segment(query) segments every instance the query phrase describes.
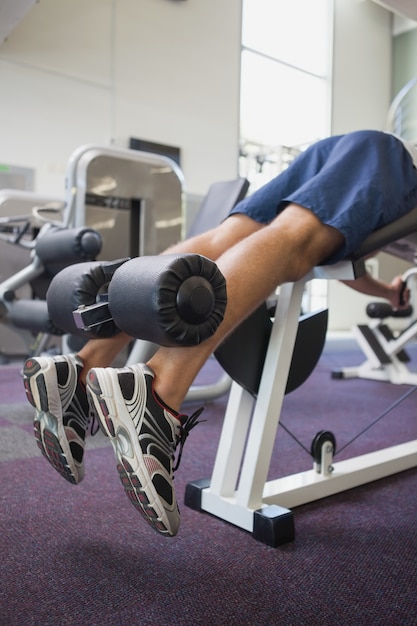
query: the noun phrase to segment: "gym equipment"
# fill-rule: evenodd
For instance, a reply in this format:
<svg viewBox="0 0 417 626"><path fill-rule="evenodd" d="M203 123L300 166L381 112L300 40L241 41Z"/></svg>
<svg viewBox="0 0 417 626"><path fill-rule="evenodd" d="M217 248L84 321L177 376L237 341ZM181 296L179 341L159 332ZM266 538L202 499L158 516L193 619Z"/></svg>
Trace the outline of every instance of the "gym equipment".
<svg viewBox="0 0 417 626"><path fill-rule="evenodd" d="M255 539L273 547L292 541L295 535L294 522L291 508L320 499L389 475L417 466L417 440L391 447L337 463L333 462L336 442L333 434L326 432L319 433L312 445L313 466L312 470L274 480L267 480L272 452L275 441L295 343L303 293L306 282L313 278L353 280L365 272L364 259L370 254L404 239L410 233L417 232L417 208L392 224L372 233L352 257L336 264L315 268L312 274L296 283L289 283L281 286L257 394L234 382L231 389L211 479L198 480L188 483L184 503L195 510L207 512L250 532Z"/></svg>
<svg viewBox="0 0 417 626"><path fill-rule="evenodd" d="M61 229L47 224L40 231L33 243L32 250L33 254L31 263L9 279L4 280L0 285L1 318L17 328L23 328L34 333L62 334L60 330L53 324L48 314L45 298L45 292L53 276L69 265L78 263L86 259L94 259L101 249L101 239L97 231L87 228ZM25 284L30 284L37 299L16 298L16 291ZM18 241L22 246L23 232L17 235ZM16 243L16 235L10 243Z"/></svg>
<svg viewBox="0 0 417 626"><path fill-rule="evenodd" d="M2 335L12 335L11 345L24 341L20 358L41 352L57 329L47 323L46 303L42 303L51 276L61 269L59 254L65 244L61 230L70 229L88 229L99 234L101 241L98 257L103 260L146 254L157 254L180 239L184 229L184 198L182 174L176 164L166 157L120 148L86 145L79 148L70 157L67 168L65 199L58 200L29 192L6 190L0 192L0 231L8 244L7 259L1 259L4 284L0 284L0 319L3 323ZM58 228L62 234L55 237L56 251L48 234L47 250L35 251L35 238L42 247L46 240L43 236L51 225ZM80 255L78 262L96 257ZM57 253L56 266L52 268L54 253ZM45 262L48 266L45 273L43 268ZM68 343L65 336L63 344ZM73 349L66 345L65 349Z"/></svg>
<svg viewBox="0 0 417 626"><path fill-rule="evenodd" d="M140 257L125 264L118 269L109 285L109 309L117 326L132 336L149 340L160 345L174 346L179 344L189 346L198 344L213 335L222 320L226 305L226 286L224 278L215 263L202 256L190 254L188 255L162 255L155 257ZM139 329L145 321L151 325L145 329ZM146 281L141 279L146 276Z"/></svg>
<svg viewBox="0 0 417 626"><path fill-rule="evenodd" d="M49 337L53 335L60 336L62 332L54 326L49 317L45 300L46 290L52 277L66 266L87 259L93 259L100 252L101 239L98 233L86 227L68 228L60 222L54 220L57 214L61 215L63 208L63 202L49 200L28 192L15 192L6 189L1 195L1 209L16 209L17 216L9 217L0 217L0 241L4 242L11 252L18 251L24 254L14 256L18 270L0 283L0 319L9 329L16 330L27 344L26 349L32 354L45 348ZM31 208L29 215L24 213L30 204ZM34 342L34 335L38 337Z"/></svg>
<svg viewBox="0 0 417 626"><path fill-rule="evenodd" d="M62 270L51 282L47 295L49 315L57 327L68 333L86 335L90 338L112 336L121 330L133 337L149 340L159 345L172 346L180 344L187 346L196 345L213 334L222 320L227 301L225 280L214 262L198 254L172 255L163 255L139 257L129 260L80 264Z"/></svg>
<svg viewBox="0 0 417 626"><path fill-rule="evenodd" d="M412 306L399 310L394 310L387 302L370 302L366 309L367 314L371 321L367 324L361 324L354 327L353 332L357 342L366 357L365 361L360 365L338 369L332 372L332 377L338 379L357 378L384 381L394 384L417 385L417 374L409 369L410 358L405 348L417 335L417 320ZM417 259L417 233L411 233L406 237L387 246L384 250L397 257L414 264ZM410 288L411 295L415 294L416 290L417 267L411 267L402 275L403 285ZM405 318L408 322L407 326L399 332L394 332L387 323L388 318Z"/></svg>
<svg viewBox="0 0 417 626"><path fill-rule="evenodd" d="M62 199L54 198L31 192L11 189L1 189L0 194L0 224L1 282L14 276L30 264L32 259L34 240L47 219L53 222L59 218L64 205ZM1 362L7 362L11 359L25 357L33 348L34 338L31 332L11 325L8 321L0 301L0 306L4 312L0 316L0 358ZM24 284L19 288L15 290L16 298L29 299L33 297L33 287L29 284Z"/></svg>
<svg viewBox="0 0 417 626"><path fill-rule="evenodd" d="M215 351L215 355L219 363L232 379L251 394L256 397L259 391L259 387L272 330L276 304L275 300L274 311L265 303L246 319L238 327ZM314 369L322 353L326 337L328 318L328 311L325 309L299 316L297 331L285 389L285 393L289 393L299 387L310 375Z"/></svg>
<svg viewBox="0 0 417 626"><path fill-rule="evenodd" d="M98 260L105 260L158 254L185 236L185 205L184 182L182 172L175 162L163 156L124 148L89 144L79 147L69 158L66 175L66 198L68 221L72 226L87 226L98 231L103 239L102 250Z"/></svg>

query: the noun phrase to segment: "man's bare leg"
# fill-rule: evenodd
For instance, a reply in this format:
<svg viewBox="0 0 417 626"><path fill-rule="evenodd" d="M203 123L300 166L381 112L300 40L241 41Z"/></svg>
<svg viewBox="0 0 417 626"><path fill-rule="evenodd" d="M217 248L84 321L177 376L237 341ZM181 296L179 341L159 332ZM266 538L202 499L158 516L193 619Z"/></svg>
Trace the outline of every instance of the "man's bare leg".
<svg viewBox="0 0 417 626"><path fill-rule="evenodd" d="M207 359L230 332L265 300L280 284L299 280L343 245L344 239L340 232L333 228L322 224L312 212L296 205L289 205L271 224L254 232L229 248L215 260L226 279L228 299L224 320L212 338L195 347L160 348L148 363L155 373L155 390L172 409L178 410L197 374Z"/></svg>
<svg viewBox="0 0 417 626"><path fill-rule="evenodd" d="M85 384L88 371L93 367L106 367L110 366L121 351L132 341L131 337L122 332L113 337L102 339L92 339L85 344L78 354L84 365L83 369L80 375L80 380Z"/></svg>

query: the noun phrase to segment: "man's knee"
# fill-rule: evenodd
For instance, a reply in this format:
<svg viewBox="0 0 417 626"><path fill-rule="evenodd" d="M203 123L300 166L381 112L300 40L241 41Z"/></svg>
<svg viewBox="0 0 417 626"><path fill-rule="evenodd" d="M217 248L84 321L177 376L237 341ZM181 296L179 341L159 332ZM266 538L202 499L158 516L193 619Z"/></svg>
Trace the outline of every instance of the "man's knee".
<svg viewBox="0 0 417 626"><path fill-rule="evenodd" d="M313 267L324 262L341 248L344 243L344 237L336 228L322 223L319 219L311 210L291 203L277 217L270 225L276 232L277 244L286 246L291 259L291 281L301 280Z"/></svg>
<svg viewBox="0 0 417 626"><path fill-rule="evenodd" d="M261 224L244 214L232 214L216 227L211 230L207 236L211 246L216 251L217 257L221 254L259 230L266 226Z"/></svg>

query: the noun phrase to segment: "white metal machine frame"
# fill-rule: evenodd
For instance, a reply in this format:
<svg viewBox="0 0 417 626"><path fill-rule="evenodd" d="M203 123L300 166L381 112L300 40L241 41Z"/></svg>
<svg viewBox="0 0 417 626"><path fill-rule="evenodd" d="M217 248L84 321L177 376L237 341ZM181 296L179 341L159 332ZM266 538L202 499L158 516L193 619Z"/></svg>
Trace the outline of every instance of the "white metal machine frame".
<svg viewBox="0 0 417 626"><path fill-rule="evenodd" d="M211 480L196 481L187 486L185 501L191 508L207 512L252 533L255 539L274 547L290 541L295 537L291 508L332 495L395 473L417 466L417 440L340 462L333 463L333 441L322 441L320 462L314 462L312 470L270 481L266 481L279 423L285 388L295 342L305 280L292 284L286 284L281 287L259 391L256 398L236 383L232 385ZM335 265L316 269L313 277L332 279L352 279L357 275L351 262L342 262Z"/></svg>

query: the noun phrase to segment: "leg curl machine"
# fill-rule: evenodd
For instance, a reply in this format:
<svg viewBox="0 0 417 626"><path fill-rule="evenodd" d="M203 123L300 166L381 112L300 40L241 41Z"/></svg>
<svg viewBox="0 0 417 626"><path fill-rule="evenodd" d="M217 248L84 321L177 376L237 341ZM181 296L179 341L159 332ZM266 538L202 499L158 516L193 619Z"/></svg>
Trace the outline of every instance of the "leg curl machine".
<svg viewBox="0 0 417 626"><path fill-rule="evenodd" d="M364 258L417 230L417 208L390 225L372 233L352 257L334 265L318 267L305 279L293 284L286 284L281 287L263 364L260 363L259 384L255 387L234 383L230 394L214 467L211 479L192 482L187 487L185 499L187 505L194 509L210 513L250 532L255 539L274 547L294 539L294 528L291 508L326 497L401 471L417 466L417 440L367 454L334 464L335 440L331 433L319 433L312 445L313 469L275 480L267 480L273 447L276 437L284 395L291 387L292 369L298 370L297 345L300 332L299 316L305 283L312 278L353 280L365 272ZM235 348L245 343L235 338ZM304 355L309 350L304 343ZM242 362L242 356L235 357Z"/></svg>
<svg viewBox="0 0 417 626"><path fill-rule="evenodd" d="M281 285L275 312L271 312L266 303L235 331L216 352L216 356L233 380L212 477L188 483L185 495L185 505L199 511L205 511L252 533L255 539L274 547L292 541L295 535L292 508L417 466L417 440L340 462L334 464L335 441L332 433L319 433L312 445L313 468L309 471L275 480L267 480L284 395L300 385L312 372L324 346L328 312L323 311L300 317L302 297L306 282L312 278L350 280L359 277L365 270L364 257L417 229L417 208L396 222L373 233L352 257L334 265L318 267L302 281ZM185 344L190 335L190 344L197 343L214 331L221 318L225 303L222 277L212 262L197 255L178 257L142 257L99 270L103 274L90 290L76 288L77 297L64 286L77 283L80 265L63 271L52 282L47 295L50 315L55 324L67 332L88 332L92 336L103 336L101 325L107 326L107 332L115 332L114 325L139 338L147 338L161 345ZM171 329L179 323L193 326L203 323L205 333L184 331L171 335ZM168 293L170 315L166 319L159 313ZM183 282L191 284L190 292L182 287ZM211 284L211 275L216 276L215 287ZM171 272L171 262L180 264ZM100 295L104 290L109 294L100 300ZM86 263L87 276L91 270ZM175 275L175 286L170 282Z"/></svg>

